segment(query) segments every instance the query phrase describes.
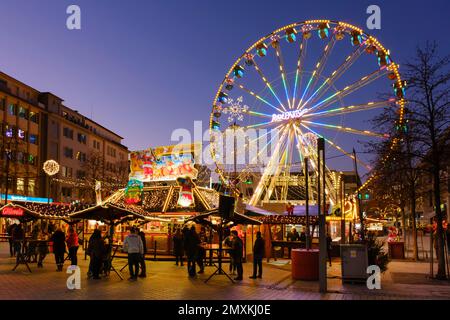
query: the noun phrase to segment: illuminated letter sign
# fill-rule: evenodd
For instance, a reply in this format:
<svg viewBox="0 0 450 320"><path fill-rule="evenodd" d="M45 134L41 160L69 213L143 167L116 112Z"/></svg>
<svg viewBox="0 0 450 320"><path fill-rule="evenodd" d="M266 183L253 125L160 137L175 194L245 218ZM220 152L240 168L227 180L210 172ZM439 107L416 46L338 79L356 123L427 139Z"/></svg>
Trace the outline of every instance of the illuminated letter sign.
<svg viewBox="0 0 450 320"><path fill-rule="evenodd" d="M2 209L2 216L15 217L20 217L24 215L24 212L22 208L6 207Z"/></svg>
<svg viewBox="0 0 450 320"><path fill-rule="evenodd" d="M286 111L286 112L279 114L274 114L273 113L271 122L280 122L285 120L296 119L301 118L308 110L309 109L304 109L302 110Z"/></svg>

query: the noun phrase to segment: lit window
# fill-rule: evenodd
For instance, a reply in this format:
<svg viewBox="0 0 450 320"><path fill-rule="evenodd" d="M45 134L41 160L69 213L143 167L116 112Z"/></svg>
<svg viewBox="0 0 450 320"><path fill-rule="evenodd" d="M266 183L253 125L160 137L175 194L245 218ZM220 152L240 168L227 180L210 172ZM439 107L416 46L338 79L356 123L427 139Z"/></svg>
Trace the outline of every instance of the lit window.
<svg viewBox="0 0 450 320"><path fill-rule="evenodd" d="M17 106L13 104L10 104L8 107L8 114L14 116L16 116L17 110Z"/></svg>
<svg viewBox="0 0 450 320"><path fill-rule="evenodd" d="M27 119L28 117L28 113L26 109L24 107L20 106L19 109L19 110L18 114L20 118Z"/></svg>
<svg viewBox="0 0 450 320"><path fill-rule="evenodd" d="M38 135L32 134L30 134L29 137L29 141L32 145L33 144L37 145L38 143Z"/></svg>
<svg viewBox="0 0 450 320"><path fill-rule="evenodd" d="M25 191L25 185L24 178L17 178L17 192L23 194Z"/></svg>

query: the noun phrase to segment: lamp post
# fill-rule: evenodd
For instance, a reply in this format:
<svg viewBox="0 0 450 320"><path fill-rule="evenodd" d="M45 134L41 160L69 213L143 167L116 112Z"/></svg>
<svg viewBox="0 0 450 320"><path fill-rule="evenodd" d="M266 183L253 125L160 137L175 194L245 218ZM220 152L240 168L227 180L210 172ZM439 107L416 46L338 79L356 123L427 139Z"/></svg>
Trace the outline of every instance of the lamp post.
<svg viewBox="0 0 450 320"><path fill-rule="evenodd" d="M60 168L59 164L54 160L48 160L44 162L43 167L44 172L48 175L48 193L47 191L48 199L48 204L50 204L50 192L51 182L51 178L59 172Z"/></svg>

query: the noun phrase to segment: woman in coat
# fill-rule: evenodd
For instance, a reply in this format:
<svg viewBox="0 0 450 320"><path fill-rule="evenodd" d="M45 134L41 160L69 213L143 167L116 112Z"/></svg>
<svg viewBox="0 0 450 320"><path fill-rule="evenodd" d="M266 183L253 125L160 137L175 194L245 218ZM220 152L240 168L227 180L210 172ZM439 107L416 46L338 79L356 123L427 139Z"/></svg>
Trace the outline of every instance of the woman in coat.
<svg viewBox="0 0 450 320"><path fill-rule="evenodd" d="M78 236L77 232L74 230L73 226L69 226L68 233L66 241L69 252L69 256L71 260L71 265L77 265L77 252L79 247Z"/></svg>
<svg viewBox="0 0 450 320"><path fill-rule="evenodd" d="M92 265L92 269L93 279L100 279L100 271L103 257L105 253L105 244L103 239L101 235L101 231L99 229L95 229L92 235L89 240L88 249L88 253L90 257Z"/></svg>

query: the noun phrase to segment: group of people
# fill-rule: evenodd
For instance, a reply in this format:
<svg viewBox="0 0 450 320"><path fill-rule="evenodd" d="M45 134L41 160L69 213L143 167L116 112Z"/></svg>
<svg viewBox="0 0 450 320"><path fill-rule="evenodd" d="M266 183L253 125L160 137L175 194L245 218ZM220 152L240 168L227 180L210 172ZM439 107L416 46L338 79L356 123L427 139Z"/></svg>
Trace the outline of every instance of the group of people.
<svg viewBox="0 0 450 320"><path fill-rule="evenodd" d="M184 254L187 258L187 268L189 277L193 277L198 273L204 273L204 260L206 257L206 251L202 244L208 242L208 238L204 226L198 234L194 225L189 228L186 225L183 230L177 229L173 237L174 247L174 253L177 265L183 266ZM223 244L230 256L230 273L237 276L233 279L239 281L243 280L243 255L244 245L236 230L231 231L225 228L225 238ZM264 254L264 241L259 231L253 247L253 275L249 277L253 279L262 278L262 261ZM196 268L197 264L200 270L197 273Z"/></svg>
<svg viewBox="0 0 450 320"><path fill-rule="evenodd" d="M7 230L9 235L10 253L11 257L16 256L19 261L20 255L26 253L27 258L30 263L37 262L37 266L42 268L44 259L49 252L49 242L52 242L52 247L57 267L57 271L62 271L64 262L64 255L67 251L72 265L77 265L78 238L78 234L72 226L69 226L67 236L61 228L57 228L51 235L40 228L40 225L35 224L31 232L31 237L26 240L25 233L22 223L17 224L15 223L9 226ZM47 230L51 231L52 229Z"/></svg>

